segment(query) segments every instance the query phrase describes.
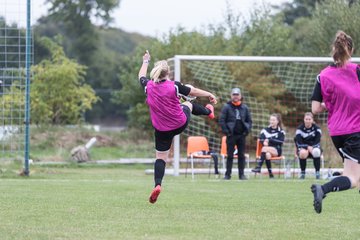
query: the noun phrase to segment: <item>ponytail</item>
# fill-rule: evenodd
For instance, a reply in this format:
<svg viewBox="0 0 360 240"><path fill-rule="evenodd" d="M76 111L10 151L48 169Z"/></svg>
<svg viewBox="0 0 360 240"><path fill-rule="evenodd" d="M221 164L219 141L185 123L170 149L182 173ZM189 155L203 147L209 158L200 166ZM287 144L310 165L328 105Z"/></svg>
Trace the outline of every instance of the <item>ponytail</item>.
<svg viewBox="0 0 360 240"><path fill-rule="evenodd" d="M150 77L153 81L157 83L158 82L168 75L170 71L168 66L167 61L163 60L156 62L154 67L151 71L150 73Z"/></svg>
<svg viewBox="0 0 360 240"><path fill-rule="evenodd" d="M339 30L336 34L335 38L332 45L333 46L332 51L332 56L337 67L341 67L345 65L345 64L351 57L353 50L353 42L351 37L344 32Z"/></svg>

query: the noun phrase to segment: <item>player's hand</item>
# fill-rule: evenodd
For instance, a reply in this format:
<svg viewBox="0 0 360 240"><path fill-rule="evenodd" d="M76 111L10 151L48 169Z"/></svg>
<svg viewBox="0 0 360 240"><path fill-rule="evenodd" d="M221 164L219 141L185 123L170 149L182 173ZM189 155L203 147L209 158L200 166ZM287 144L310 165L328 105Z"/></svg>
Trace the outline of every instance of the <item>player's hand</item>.
<svg viewBox="0 0 360 240"><path fill-rule="evenodd" d="M143 56L143 62L149 63L151 58L150 54L148 50L146 50L144 55Z"/></svg>
<svg viewBox="0 0 360 240"><path fill-rule="evenodd" d="M268 146L269 142L268 138L267 140L266 138L263 143L264 146Z"/></svg>
<svg viewBox="0 0 360 240"><path fill-rule="evenodd" d="M210 94L209 99L210 102L216 104L217 104L217 100L215 96L212 94Z"/></svg>
<svg viewBox="0 0 360 240"><path fill-rule="evenodd" d="M324 110L324 111L328 111L327 110L326 106L324 102L323 103L322 101L321 106Z"/></svg>

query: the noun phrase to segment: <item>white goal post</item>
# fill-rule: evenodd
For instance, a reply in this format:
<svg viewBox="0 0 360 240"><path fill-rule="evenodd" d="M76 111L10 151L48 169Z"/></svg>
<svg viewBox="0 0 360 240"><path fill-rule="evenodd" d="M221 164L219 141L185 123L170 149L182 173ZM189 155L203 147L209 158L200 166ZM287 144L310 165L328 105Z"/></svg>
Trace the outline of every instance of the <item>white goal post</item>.
<svg viewBox="0 0 360 240"><path fill-rule="evenodd" d="M230 99L230 89L234 87L240 87L244 98L252 113L254 123L251 137L256 138L261 128L265 127L268 121L269 113L280 111L285 119L285 129L289 132L285 146L286 154L293 157L293 149L294 126L299 124L305 111L310 111L310 99L317 75L322 68L333 62L332 57L307 57L245 56L212 56L190 55L176 55L168 60L172 70L174 80L190 84L215 93L220 100L216 107L216 116L220 114L220 110L224 103ZM219 122L206 122L204 117L191 116L196 118L189 123L188 129L184 132L184 136L197 135L204 135L211 139L210 145L218 152L220 144L221 133L217 126ZM181 148L179 135L174 138L173 146L174 156L174 176L179 176ZM327 132L326 113L316 118L323 130ZM324 144L325 148L332 147L327 138ZM360 58L352 58L353 62L360 63ZM260 90L266 92L265 97L259 94ZM252 151L253 147L247 150Z"/></svg>

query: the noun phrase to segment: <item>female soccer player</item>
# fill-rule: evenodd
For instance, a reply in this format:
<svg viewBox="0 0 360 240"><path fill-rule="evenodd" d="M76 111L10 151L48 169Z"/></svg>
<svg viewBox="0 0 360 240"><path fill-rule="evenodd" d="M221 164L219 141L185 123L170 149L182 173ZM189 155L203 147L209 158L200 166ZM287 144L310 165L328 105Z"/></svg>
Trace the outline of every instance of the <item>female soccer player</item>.
<svg viewBox="0 0 360 240"><path fill-rule="evenodd" d="M296 131L295 142L297 148L297 152L299 159L301 171L300 179L305 179L306 167L306 159L309 157L313 158L313 162L315 169L316 180L320 178L320 158L321 154L320 145L320 141L322 133L320 128L314 123L313 114L310 112L306 112L304 116L304 123L298 126Z"/></svg>
<svg viewBox="0 0 360 240"><path fill-rule="evenodd" d="M314 208L317 213L321 213L322 209L322 201L326 194L332 192L347 190L358 185L360 178L360 104L360 70L358 65L350 61L354 49L352 38L341 30L336 35L332 45L332 55L334 63L322 70L318 76L312 98L312 112L316 114L328 110L328 129L333 142L344 162L344 171L342 175L333 179L323 185L315 184L311 185L311 190L314 196Z"/></svg>
<svg viewBox="0 0 360 240"><path fill-rule="evenodd" d="M149 198L149 203L155 203L161 191L161 183L165 172L165 168L173 138L174 136L179 134L185 130L190 120L191 112L195 115L207 115L210 119L214 119L214 108L210 103L205 107L195 103L191 103L187 101L180 104L180 95L188 96L188 95L200 97L208 97L210 102L216 104L217 102L216 98L212 93L193 87L186 86L178 82L169 80L170 69L166 61L157 61L150 73L150 79L146 78L147 71L150 60L150 55L147 50L143 57L143 62L138 75L141 84L144 88L147 97L146 102L149 107L152 124L155 130L155 137L156 159L154 166L154 174L155 186Z"/></svg>
<svg viewBox="0 0 360 240"><path fill-rule="evenodd" d="M260 133L259 139L263 146L261 150L261 155L260 160L257 167L251 170L253 172L260 173L263 162L265 161L269 173L269 177L272 178L274 177L272 173L271 163L270 158L273 157L281 156L282 152L282 145L285 139L285 133L282 127L282 122L280 114L272 114L269 121L270 125L266 128L263 129Z"/></svg>

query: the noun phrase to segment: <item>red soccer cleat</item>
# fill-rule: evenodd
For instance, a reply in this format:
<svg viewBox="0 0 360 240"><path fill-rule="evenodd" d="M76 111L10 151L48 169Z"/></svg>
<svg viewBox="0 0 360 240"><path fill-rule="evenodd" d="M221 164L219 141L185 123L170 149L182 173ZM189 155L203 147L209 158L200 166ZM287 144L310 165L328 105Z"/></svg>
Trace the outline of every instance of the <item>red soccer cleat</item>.
<svg viewBox="0 0 360 240"><path fill-rule="evenodd" d="M159 195L161 191L161 186L159 185L157 185L153 190L149 198L149 202L153 204L156 202Z"/></svg>
<svg viewBox="0 0 360 240"><path fill-rule="evenodd" d="M214 119L215 117L214 112L214 108L211 104L207 104L205 107L209 109L211 112L208 116L210 119Z"/></svg>

